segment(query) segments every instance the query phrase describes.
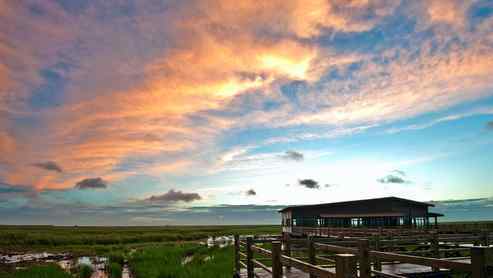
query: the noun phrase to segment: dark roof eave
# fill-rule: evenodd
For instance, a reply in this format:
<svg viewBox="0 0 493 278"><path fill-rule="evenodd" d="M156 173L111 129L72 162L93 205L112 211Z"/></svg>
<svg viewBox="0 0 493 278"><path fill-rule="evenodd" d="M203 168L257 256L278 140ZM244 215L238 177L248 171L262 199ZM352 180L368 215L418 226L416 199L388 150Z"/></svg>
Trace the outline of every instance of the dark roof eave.
<svg viewBox="0 0 493 278"><path fill-rule="evenodd" d="M401 198L395 197L391 196L393 197L374 198L370 199L366 199L349 201L338 202L328 203L317 204L305 205L301 205L289 206L282 209L277 212L280 213L297 208L321 207L331 205L337 205L354 203L368 201L378 200L395 199L421 205L425 205L429 207L435 207L435 205L431 203L422 202Z"/></svg>

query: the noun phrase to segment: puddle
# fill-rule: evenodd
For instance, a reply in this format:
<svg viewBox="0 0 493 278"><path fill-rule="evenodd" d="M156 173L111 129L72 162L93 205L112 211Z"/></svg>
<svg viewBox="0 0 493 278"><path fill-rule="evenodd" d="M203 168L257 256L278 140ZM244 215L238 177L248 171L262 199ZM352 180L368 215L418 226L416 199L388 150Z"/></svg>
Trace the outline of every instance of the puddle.
<svg viewBox="0 0 493 278"><path fill-rule="evenodd" d="M50 263L50 262L58 264L62 269L69 273L74 269L81 265L87 265L93 269L93 273L91 278L107 278L109 277L106 271L106 266L108 262L108 257L98 257L100 256L93 257L85 256L74 258L69 253L52 254L54 253L41 252L43 253L10 254L0 254L0 264L9 264L13 265L17 264L39 262ZM123 273L122 278L131 278L130 272L126 264L123 268ZM22 266L16 266L16 269L21 269L26 267Z"/></svg>
<svg viewBox="0 0 493 278"><path fill-rule="evenodd" d="M234 242L234 237L232 236L220 236L218 237L210 236L205 244L210 248L212 247L216 247L223 248L232 245Z"/></svg>
<svg viewBox="0 0 493 278"><path fill-rule="evenodd" d="M28 262L38 262L42 261L49 262L54 262L63 260L67 260L71 259L71 255L64 253L56 254L44 252L40 253L36 253L16 254L12 254L0 255L0 263L5 264L14 264Z"/></svg>

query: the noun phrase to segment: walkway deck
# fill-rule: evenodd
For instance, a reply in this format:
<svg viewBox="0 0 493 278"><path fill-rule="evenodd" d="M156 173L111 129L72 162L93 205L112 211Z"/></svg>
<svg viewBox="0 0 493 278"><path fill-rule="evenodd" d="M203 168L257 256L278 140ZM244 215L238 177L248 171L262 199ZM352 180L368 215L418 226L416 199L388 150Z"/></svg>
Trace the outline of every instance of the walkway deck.
<svg viewBox="0 0 493 278"><path fill-rule="evenodd" d="M382 272L390 274L394 274L401 275L405 276L409 274L428 273L432 272L431 267L406 263L399 263L397 264L390 264L382 265ZM289 272L284 267L283 278L308 278L309 274L301 271L295 268L291 268ZM272 274L260 268L255 268L256 277L261 278L271 278ZM242 278L246 278L247 274L246 269L242 269L240 274ZM335 268L328 268L330 271L335 273ZM459 260L457 261L470 262L470 260ZM445 269L442 270L446 271Z"/></svg>

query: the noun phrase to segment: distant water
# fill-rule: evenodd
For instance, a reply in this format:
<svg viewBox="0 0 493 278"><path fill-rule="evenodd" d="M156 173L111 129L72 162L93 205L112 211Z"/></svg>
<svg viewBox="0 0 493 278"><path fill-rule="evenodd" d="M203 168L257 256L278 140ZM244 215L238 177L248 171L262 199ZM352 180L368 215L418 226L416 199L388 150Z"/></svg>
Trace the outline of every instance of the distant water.
<svg viewBox="0 0 493 278"><path fill-rule="evenodd" d="M430 211L444 214L446 216L438 218L440 222L457 221L493 221L493 198L482 198L480 199L459 200L455 201L447 201L435 202L435 207L430 208Z"/></svg>

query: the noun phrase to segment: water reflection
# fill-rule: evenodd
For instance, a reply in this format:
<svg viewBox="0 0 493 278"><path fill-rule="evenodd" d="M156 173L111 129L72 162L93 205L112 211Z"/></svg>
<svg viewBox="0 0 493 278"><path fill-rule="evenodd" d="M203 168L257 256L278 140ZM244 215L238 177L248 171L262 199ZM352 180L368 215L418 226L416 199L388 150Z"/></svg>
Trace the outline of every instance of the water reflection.
<svg viewBox="0 0 493 278"><path fill-rule="evenodd" d="M69 273L72 273L76 269L83 265L87 265L93 269L93 274L90 278L107 278L108 276L106 271L108 262L108 258L99 256L92 257L90 256L84 256L73 258L70 254L66 253L53 254L53 253L42 252L40 253L12 254L0 254L0 264L13 265L27 263L56 263L64 270ZM127 265L123 265L123 271L122 278L130 278L131 276ZM24 268L24 266L17 266L14 268L19 269Z"/></svg>

